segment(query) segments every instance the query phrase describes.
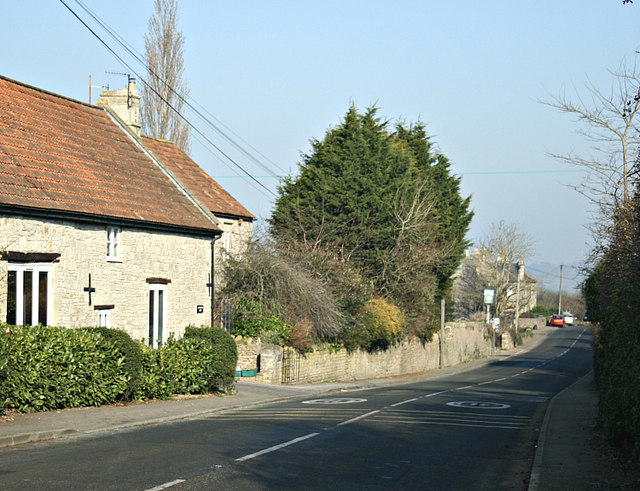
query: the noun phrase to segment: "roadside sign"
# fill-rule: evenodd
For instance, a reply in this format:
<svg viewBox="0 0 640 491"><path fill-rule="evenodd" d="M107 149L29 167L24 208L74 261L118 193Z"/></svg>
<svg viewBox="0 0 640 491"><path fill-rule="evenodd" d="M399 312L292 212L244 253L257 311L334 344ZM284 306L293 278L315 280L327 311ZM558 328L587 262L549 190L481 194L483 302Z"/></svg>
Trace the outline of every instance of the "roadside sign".
<svg viewBox="0 0 640 491"><path fill-rule="evenodd" d="M491 289L485 289L484 292L484 303L487 304L493 304L494 302L495 290Z"/></svg>

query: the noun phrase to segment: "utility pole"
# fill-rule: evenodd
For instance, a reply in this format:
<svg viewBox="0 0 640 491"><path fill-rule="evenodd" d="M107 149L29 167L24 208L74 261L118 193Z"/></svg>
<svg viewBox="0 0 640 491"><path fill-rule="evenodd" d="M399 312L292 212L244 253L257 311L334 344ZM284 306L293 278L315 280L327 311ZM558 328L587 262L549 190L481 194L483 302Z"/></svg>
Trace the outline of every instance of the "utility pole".
<svg viewBox="0 0 640 491"><path fill-rule="evenodd" d="M520 275L521 267L523 266L522 261L522 257L516 266L517 276L516 304L515 311L515 331L518 332L519 322L520 298Z"/></svg>
<svg viewBox="0 0 640 491"><path fill-rule="evenodd" d="M443 368L443 358L444 344L445 310L445 300L443 297L441 300L441 327L439 339L440 343L439 344L439 368Z"/></svg>
<svg viewBox="0 0 640 491"><path fill-rule="evenodd" d="M563 266L561 263L560 268L560 278L559 291L558 310L558 314L561 314L562 310L562 291L563 271Z"/></svg>

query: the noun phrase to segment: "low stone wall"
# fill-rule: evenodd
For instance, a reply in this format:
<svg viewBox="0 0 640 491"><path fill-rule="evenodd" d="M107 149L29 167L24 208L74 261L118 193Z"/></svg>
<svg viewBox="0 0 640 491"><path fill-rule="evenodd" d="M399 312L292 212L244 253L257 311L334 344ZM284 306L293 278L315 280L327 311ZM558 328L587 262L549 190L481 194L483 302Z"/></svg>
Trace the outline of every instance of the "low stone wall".
<svg viewBox="0 0 640 491"><path fill-rule="evenodd" d="M336 351L328 345L316 347L312 353L302 355L293 350L272 345L262 345L258 342L238 341L239 365L244 369L255 368L259 362L259 372L256 379L264 382L277 384L283 381L287 383L314 383L328 381L342 381L380 378L421 373L440 367L440 337L436 334L431 342L423 343L417 340L406 340L384 351L372 353L359 350L350 353L344 348ZM482 322L476 323L449 323L445 329L442 359L442 367L456 365L487 356L493 352L491 341L486 335L486 328Z"/></svg>
<svg viewBox="0 0 640 491"><path fill-rule="evenodd" d="M537 327L540 328L544 327L546 324L546 318L542 317L537 318L519 318L518 323L520 329Z"/></svg>

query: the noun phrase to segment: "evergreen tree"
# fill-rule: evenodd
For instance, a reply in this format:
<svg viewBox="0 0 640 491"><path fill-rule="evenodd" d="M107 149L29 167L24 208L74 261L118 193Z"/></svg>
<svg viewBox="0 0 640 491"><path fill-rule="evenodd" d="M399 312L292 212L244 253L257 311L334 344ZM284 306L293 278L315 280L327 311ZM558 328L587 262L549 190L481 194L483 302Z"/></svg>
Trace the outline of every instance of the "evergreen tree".
<svg viewBox="0 0 640 491"><path fill-rule="evenodd" d="M446 294L449 287L449 277L458 265L466 243L464 238L472 215L468 210L469 200L459 197L459 179L449 174L449 164L445 157L434 151L422 124L406 127L399 125L393 133L388 130L388 123L379 118L375 107L369 108L361 115L352 104L342 123L327 132L323 140L312 140L312 153L303 156L298 178L286 178L279 189L279 195L269 222L273 236L280 241L302 243L306 249L330 251L361 272L379 294L390 298L411 314L424 313L435 297Z"/></svg>
<svg viewBox="0 0 640 491"><path fill-rule="evenodd" d="M442 154L435 151L422 123L410 126L397 125L396 132L397 137L406 143L416 161L417 179L423 178L427 180L431 189L436 193L434 216L435 218L437 243L439 247L448 249L448 253L442 257L434 271L437 282L437 298L443 298L449 295L452 285L452 276L460 264L465 250L470 244L466 237L474 213L469 210L471 197L462 198L460 194L460 178L450 173L450 161Z"/></svg>

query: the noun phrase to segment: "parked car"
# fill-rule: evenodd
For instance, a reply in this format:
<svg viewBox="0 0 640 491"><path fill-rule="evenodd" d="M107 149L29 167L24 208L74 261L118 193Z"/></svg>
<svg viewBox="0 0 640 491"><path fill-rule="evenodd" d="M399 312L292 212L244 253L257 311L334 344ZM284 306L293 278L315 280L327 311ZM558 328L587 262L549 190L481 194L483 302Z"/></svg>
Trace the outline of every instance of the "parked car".
<svg viewBox="0 0 640 491"><path fill-rule="evenodd" d="M573 314L566 312L564 314L563 312L565 326L566 325L570 325L570 326L574 325L575 319Z"/></svg>
<svg viewBox="0 0 640 491"><path fill-rule="evenodd" d="M553 314L551 318L549 324L551 326L564 327L565 323L565 319L563 315L561 314Z"/></svg>

